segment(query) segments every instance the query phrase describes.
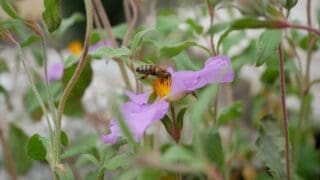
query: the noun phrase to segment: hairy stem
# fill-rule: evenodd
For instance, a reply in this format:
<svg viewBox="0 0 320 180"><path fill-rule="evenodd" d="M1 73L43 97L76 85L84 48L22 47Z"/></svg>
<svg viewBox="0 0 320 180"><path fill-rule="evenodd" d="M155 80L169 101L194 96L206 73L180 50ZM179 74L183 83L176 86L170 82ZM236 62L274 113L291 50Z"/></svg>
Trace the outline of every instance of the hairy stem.
<svg viewBox="0 0 320 180"><path fill-rule="evenodd" d="M289 180L291 180L290 163L289 135L288 126L288 120L286 102L286 85L285 81L284 62L283 51L281 41L278 48L279 58L279 63L280 81L281 101L281 105L283 117L283 130L285 138L285 162L287 178Z"/></svg>

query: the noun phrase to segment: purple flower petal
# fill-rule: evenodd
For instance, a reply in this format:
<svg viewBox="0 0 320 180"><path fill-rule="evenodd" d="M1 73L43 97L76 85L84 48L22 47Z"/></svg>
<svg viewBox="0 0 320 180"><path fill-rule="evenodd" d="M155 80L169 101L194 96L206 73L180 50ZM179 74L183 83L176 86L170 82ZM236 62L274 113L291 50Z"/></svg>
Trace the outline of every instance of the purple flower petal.
<svg viewBox="0 0 320 180"><path fill-rule="evenodd" d="M99 41L95 44L90 46L89 48L89 52L94 51L100 48L105 47L112 47L112 44L110 40L104 39L106 40L101 40Z"/></svg>
<svg viewBox="0 0 320 180"><path fill-rule="evenodd" d="M60 78L62 77L64 68L62 63L57 63L50 65L48 68L48 78L49 82L56 80L62 79Z"/></svg>
<svg viewBox="0 0 320 180"><path fill-rule="evenodd" d="M172 87L169 99L173 97L178 97L186 92L191 91L203 87L208 84L213 83L220 83L231 82L234 77L234 73L232 67L231 62L229 58L225 56L216 56L208 59L205 64L204 68L198 71L181 71L175 72L171 69L168 69L172 76Z"/></svg>
<svg viewBox="0 0 320 180"><path fill-rule="evenodd" d="M124 103L121 108L121 112L128 127L131 131L136 141L139 141L142 137L146 129L153 123L161 119L164 117L169 107L169 103L164 100L157 101L152 104L147 104L148 96L146 96L146 93L142 94L138 94L136 95L128 91L125 93L130 97L131 101ZM115 143L117 139L121 136L121 131L118 124L114 119L110 123L110 129L111 133L102 137L103 141L111 144Z"/></svg>

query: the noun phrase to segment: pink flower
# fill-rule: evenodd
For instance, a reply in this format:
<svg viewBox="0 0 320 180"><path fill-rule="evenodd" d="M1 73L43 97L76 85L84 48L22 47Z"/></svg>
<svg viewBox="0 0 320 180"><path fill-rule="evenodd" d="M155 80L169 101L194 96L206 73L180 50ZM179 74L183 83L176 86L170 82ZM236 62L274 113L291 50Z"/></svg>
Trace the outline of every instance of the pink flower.
<svg viewBox="0 0 320 180"><path fill-rule="evenodd" d="M154 122L163 119L169 108L169 102L167 101L175 100L182 97L187 93L212 83L221 83L232 82L234 78L234 74L230 59L224 56L216 56L208 59L205 64L204 68L198 71L182 71L174 72L172 68L169 68L168 71L171 75L171 79L168 81L162 81L158 79L154 80L153 85L154 92L160 97L153 103L148 105L148 101L150 93L136 94L127 91L126 94L130 100L121 106L121 112L127 125L131 131L136 141L139 141L142 137L146 129ZM115 143L122 134L117 122L113 119L109 124L111 133L103 136L102 138L105 143Z"/></svg>
<svg viewBox="0 0 320 180"><path fill-rule="evenodd" d="M50 65L48 68L48 78L49 82L56 80L60 80L63 74L64 67L62 63L57 63Z"/></svg>

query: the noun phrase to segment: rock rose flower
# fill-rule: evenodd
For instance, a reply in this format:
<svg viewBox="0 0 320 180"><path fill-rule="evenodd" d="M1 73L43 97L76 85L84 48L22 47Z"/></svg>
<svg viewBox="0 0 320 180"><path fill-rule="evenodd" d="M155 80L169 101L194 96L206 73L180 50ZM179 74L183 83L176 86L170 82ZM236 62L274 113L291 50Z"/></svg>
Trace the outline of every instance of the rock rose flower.
<svg viewBox="0 0 320 180"><path fill-rule="evenodd" d="M221 56L210 57L205 63L203 69L196 71L175 71L171 68L166 69L171 75L171 79L165 80L157 78L152 82L153 90L158 97L156 101L151 104L148 104L148 100L151 93L135 94L126 90L126 94L129 98L129 101L123 104L120 108L121 112L128 127L132 133L136 141L139 141L142 137L146 129L154 122L161 120L167 112L169 108L169 101L173 101L182 97L187 93L203 87L212 83L223 83L232 82L234 78L234 74L230 60L227 56ZM103 142L112 144L115 143L122 134L116 120L112 119L109 125L111 133L102 136Z"/></svg>

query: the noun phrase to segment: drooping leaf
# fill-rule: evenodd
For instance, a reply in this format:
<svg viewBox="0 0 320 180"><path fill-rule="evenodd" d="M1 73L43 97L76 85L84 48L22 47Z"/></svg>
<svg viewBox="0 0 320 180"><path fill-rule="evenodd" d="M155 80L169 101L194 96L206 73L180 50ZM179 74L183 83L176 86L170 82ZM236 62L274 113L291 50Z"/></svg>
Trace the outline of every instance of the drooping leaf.
<svg viewBox="0 0 320 180"><path fill-rule="evenodd" d="M215 164L218 168L223 169L224 165L224 155L220 136L218 130L214 128L210 127L208 128L207 128L203 134L203 144L205 153L211 163Z"/></svg>
<svg viewBox="0 0 320 180"><path fill-rule="evenodd" d="M32 166L32 160L27 154L27 146L28 136L24 133L22 129L12 123L9 126L9 132L8 137L6 141L15 165L17 173L21 175L26 174Z"/></svg>
<svg viewBox="0 0 320 180"><path fill-rule="evenodd" d="M281 41L282 31L278 30L265 30L259 37L259 38L256 45L257 46L256 59L256 66L260 66L261 65L267 60L276 54L280 41Z"/></svg>
<svg viewBox="0 0 320 180"><path fill-rule="evenodd" d="M81 98L82 98L87 88L90 84L92 79L92 69L90 64L89 61L86 65L85 63L83 70L81 74L68 97L64 111L65 114L78 117L82 115L84 112L83 107L81 102ZM65 88L67 84L71 78L78 64L73 64L73 65L66 69L64 69L63 77L62 78L63 85Z"/></svg>
<svg viewBox="0 0 320 180"><path fill-rule="evenodd" d="M38 134L35 134L29 138L27 145L27 153L32 159L37 160L46 160L47 150L46 143L44 142L45 140L46 139L42 137Z"/></svg>
<svg viewBox="0 0 320 180"><path fill-rule="evenodd" d="M60 4L60 0L44 0L44 4L45 10L42 15L44 21L47 27L49 32L51 33L59 28L59 27L61 23L61 19Z"/></svg>

